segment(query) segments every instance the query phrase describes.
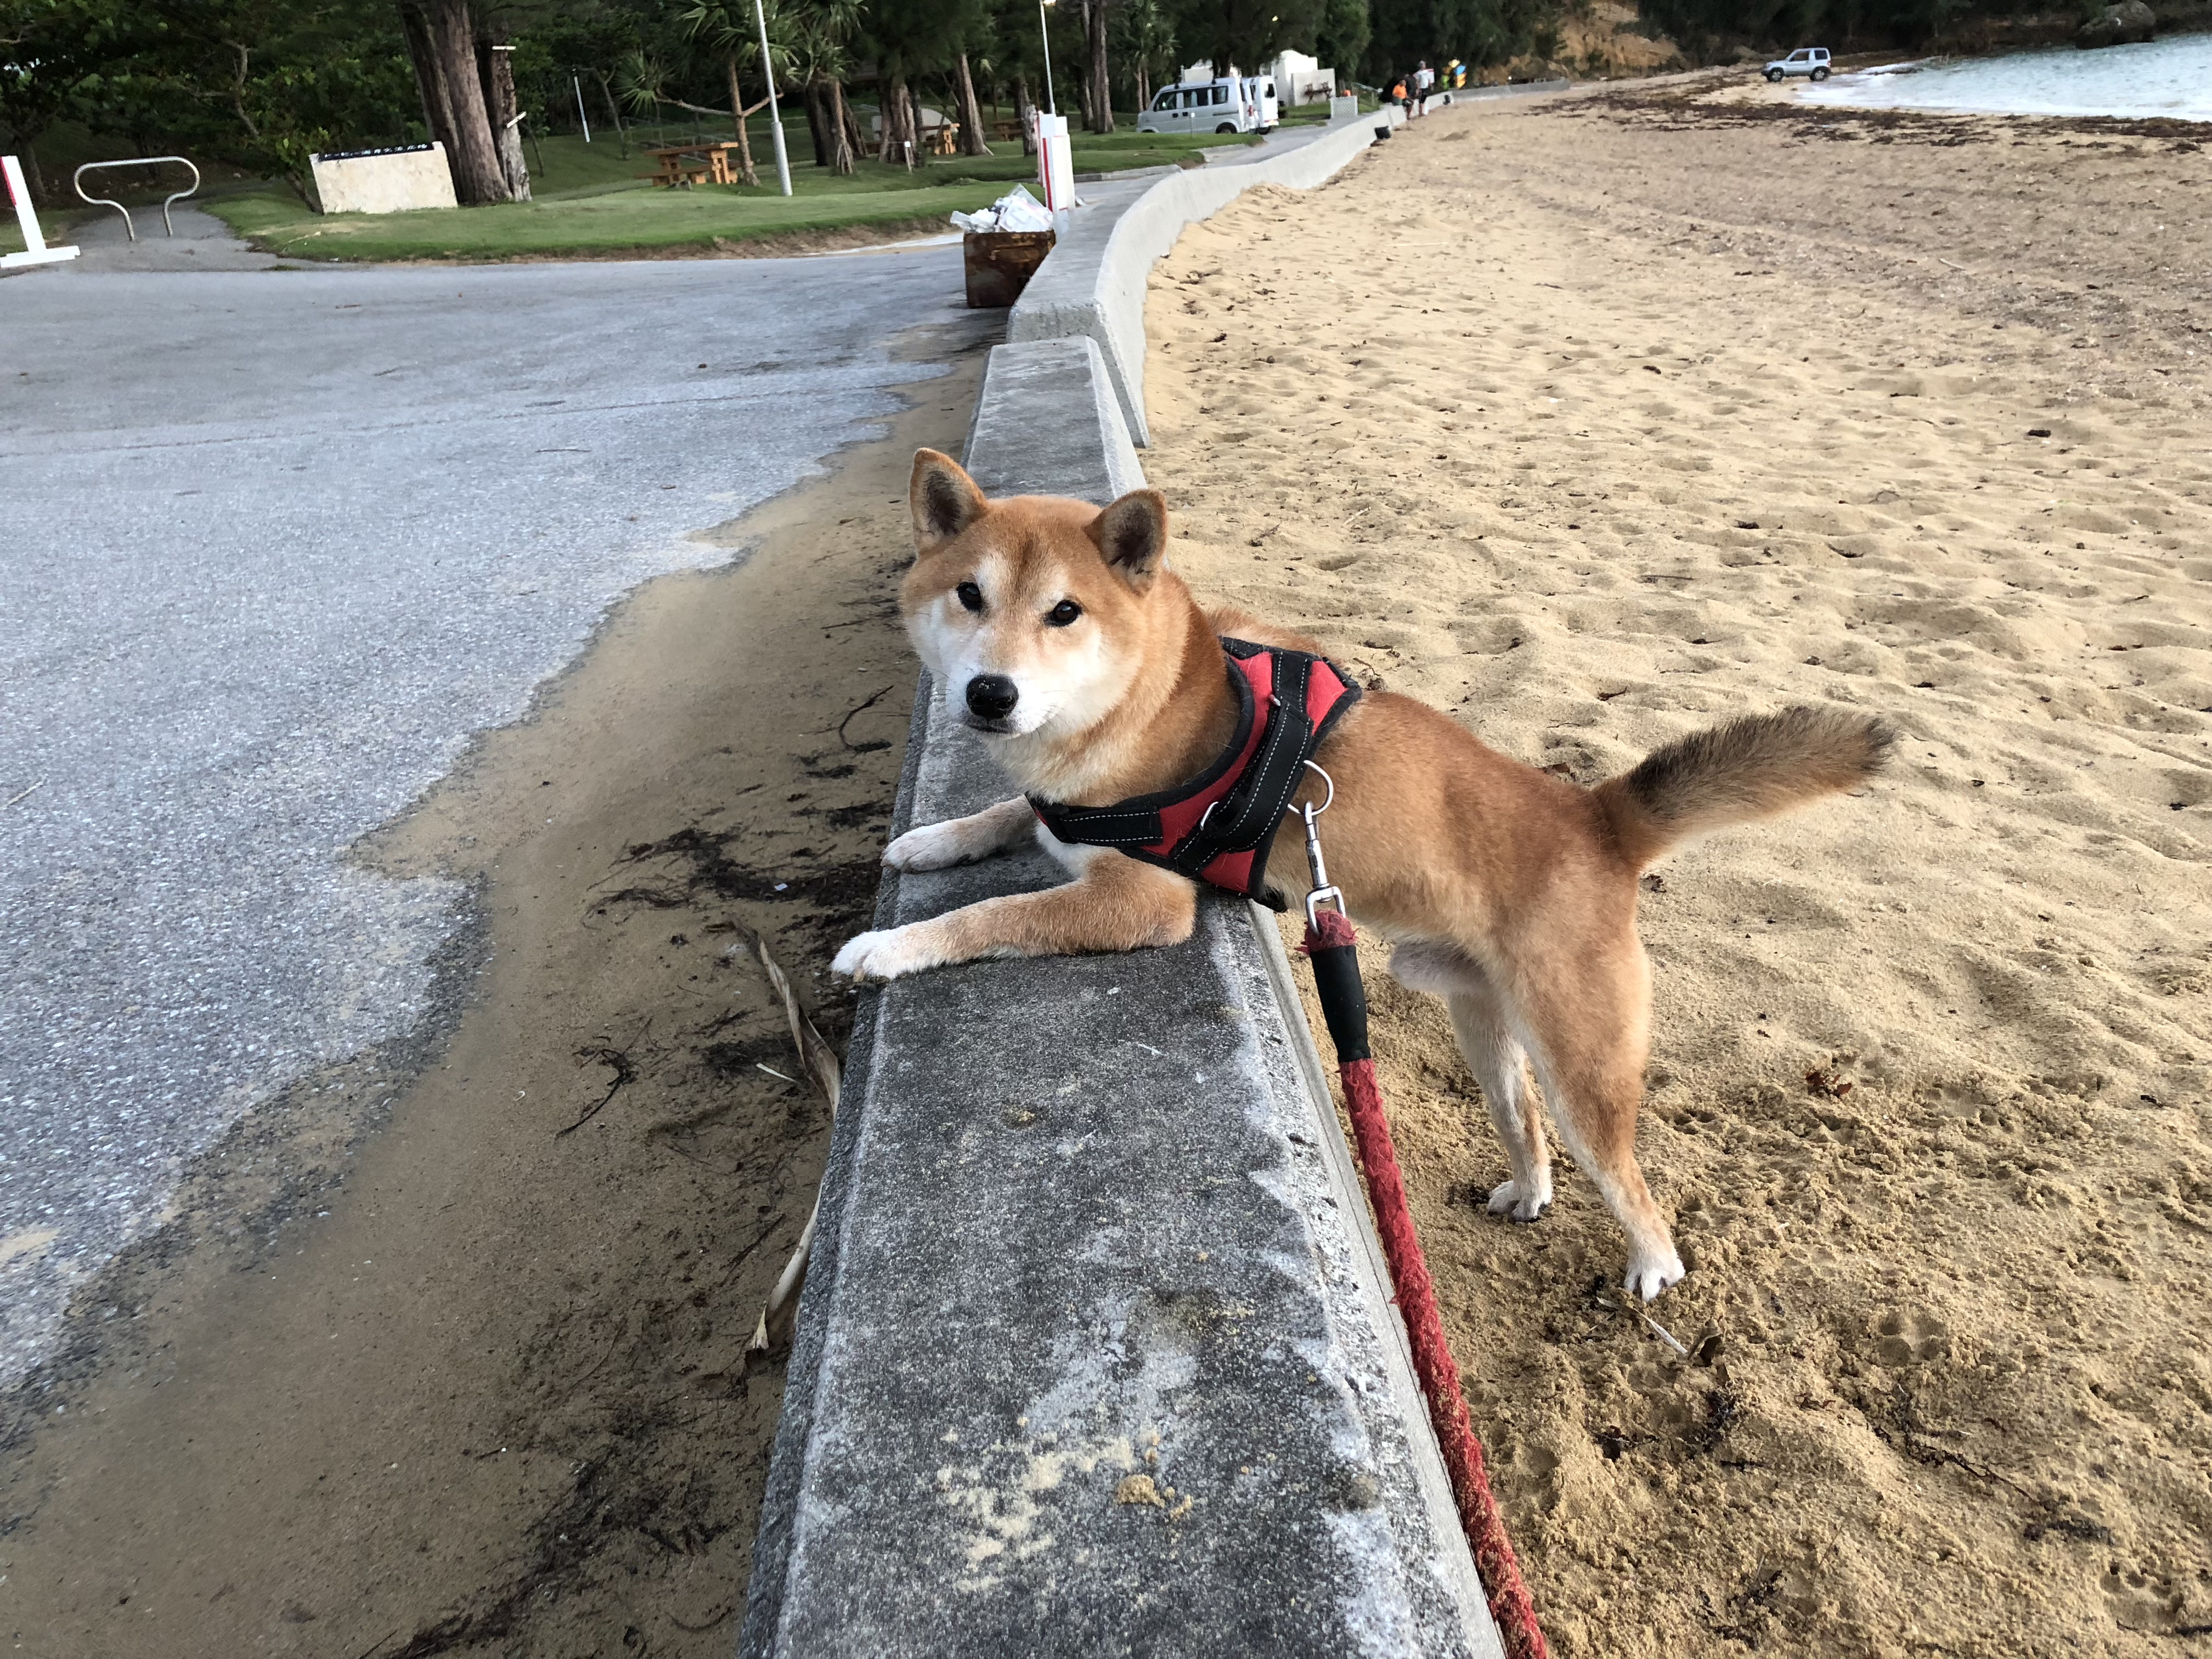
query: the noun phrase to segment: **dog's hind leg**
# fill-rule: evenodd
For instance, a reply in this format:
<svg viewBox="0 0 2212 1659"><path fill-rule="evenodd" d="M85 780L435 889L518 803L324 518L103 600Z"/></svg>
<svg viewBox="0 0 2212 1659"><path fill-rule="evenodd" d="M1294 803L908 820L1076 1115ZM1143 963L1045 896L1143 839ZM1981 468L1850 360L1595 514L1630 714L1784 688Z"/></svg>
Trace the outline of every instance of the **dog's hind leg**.
<svg viewBox="0 0 2212 1659"><path fill-rule="evenodd" d="M902 871L935 870L976 861L1012 849L1032 839L1037 825L1036 815L1024 798L1016 797L967 817L919 827L895 839L882 854L884 864Z"/></svg>
<svg viewBox="0 0 2212 1659"><path fill-rule="evenodd" d="M1553 1199L1548 1152L1540 1112L1526 1089L1526 1054L1510 1033L1504 1007L1489 981L1479 978L1474 988L1449 995L1446 1000L1460 1048L1481 1090L1492 1122L1507 1153L1511 1178L1492 1188L1487 1198L1487 1210L1527 1224L1538 1220Z"/></svg>
<svg viewBox="0 0 2212 1659"><path fill-rule="evenodd" d="M1490 1117L1507 1154L1510 1178L1492 1188L1486 1201L1489 1211L1526 1223L1537 1221L1553 1200L1548 1151L1540 1115L1526 1086L1526 1053L1512 1034L1509 1013L1492 981L1474 960L1449 945L1422 942L1401 945L1392 957L1391 975L1410 988L1444 998L1461 1051L1481 1091Z"/></svg>
<svg viewBox="0 0 2212 1659"><path fill-rule="evenodd" d="M1593 1182L1626 1232L1631 1257L1623 1288L1649 1302L1686 1274L1665 1220L1650 1194L1634 1149L1650 1027L1649 966L1632 932L1577 963L1572 981L1524 986L1519 1006L1534 1042L1534 1061L1564 1145Z"/></svg>

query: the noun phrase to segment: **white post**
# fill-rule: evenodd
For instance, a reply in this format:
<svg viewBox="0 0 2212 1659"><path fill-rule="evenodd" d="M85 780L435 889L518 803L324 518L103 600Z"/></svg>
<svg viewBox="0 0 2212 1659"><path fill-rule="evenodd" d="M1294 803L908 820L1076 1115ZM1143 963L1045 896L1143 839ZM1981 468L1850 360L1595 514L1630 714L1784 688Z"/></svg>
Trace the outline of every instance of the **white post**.
<svg viewBox="0 0 2212 1659"><path fill-rule="evenodd" d="M1040 183L1044 192L1044 204L1055 219L1055 228L1063 231L1066 228L1066 215L1074 204L1075 196L1068 134L1068 118L1039 114L1035 118Z"/></svg>
<svg viewBox="0 0 2212 1659"><path fill-rule="evenodd" d="M1054 3L1054 0L1039 0L1040 28L1042 43L1044 76L1047 82L1048 98L1048 114L1057 116L1056 103L1054 99L1049 55L1048 27L1046 16L1046 6Z"/></svg>
<svg viewBox="0 0 2212 1659"><path fill-rule="evenodd" d="M583 133L584 141L588 144L592 142L588 118L581 94L579 77L572 74L572 88L574 93Z"/></svg>
<svg viewBox="0 0 2212 1659"><path fill-rule="evenodd" d="M64 261L78 257L79 249L73 246L49 247L45 241L16 155L0 156L0 176L3 176L10 199L14 205L26 247L25 252L0 256L0 269Z"/></svg>
<svg viewBox="0 0 2212 1659"><path fill-rule="evenodd" d="M763 74L767 85L773 142L781 194L787 198L793 192L785 137L781 123L763 0L755 0ZM738 119L744 119L742 109L738 112Z"/></svg>

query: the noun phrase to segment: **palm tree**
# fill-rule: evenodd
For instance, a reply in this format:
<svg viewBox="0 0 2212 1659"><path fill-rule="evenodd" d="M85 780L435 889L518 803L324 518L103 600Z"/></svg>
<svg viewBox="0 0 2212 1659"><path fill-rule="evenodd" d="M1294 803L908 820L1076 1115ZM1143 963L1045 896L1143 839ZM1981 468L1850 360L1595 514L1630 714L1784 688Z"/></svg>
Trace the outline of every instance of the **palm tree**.
<svg viewBox="0 0 2212 1659"><path fill-rule="evenodd" d="M790 14L791 75L804 84L817 163L842 176L856 171L852 124L842 83L853 69L848 45L860 21L861 0L814 0L814 3Z"/></svg>
<svg viewBox="0 0 2212 1659"><path fill-rule="evenodd" d="M697 0L679 17L689 38L722 55L740 155L743 183L749 186L758 185L746 127L747 117L767 105L767 97L750 108L744 106L739 91L738 66L740 60L757 61L760 56L756 21L750 0ZM769 3L765 11L771 61L761 66L764 79L771 79L787 65L790 55L788 20L778 6ZM684 108L699 108L670 99Z"/></svg>
<svg viewBox="0 0 2212 1659"><path fill-rule="evenodd" d="M1161 0L1126 0L1115 9L1114 22L1119 55L1133 71L1136 108L1140 112L1150 107L1153 76L1174 66L1176 47L1174 20Z"/></svg>

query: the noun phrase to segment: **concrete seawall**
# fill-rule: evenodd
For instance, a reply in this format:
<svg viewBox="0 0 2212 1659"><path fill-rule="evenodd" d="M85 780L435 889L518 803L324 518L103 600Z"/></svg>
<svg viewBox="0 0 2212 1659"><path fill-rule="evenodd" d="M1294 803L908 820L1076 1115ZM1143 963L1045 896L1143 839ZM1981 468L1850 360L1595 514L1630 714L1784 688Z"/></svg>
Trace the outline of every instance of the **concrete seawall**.
<svg viewBox="0 0 2212 1659"><path fill-rule="evenodd" d="M1121 955L980 963L902 979L861 998L763 1518L740 1651L745 1656L1362 1655L1482 1658L1501 1652L1419 1393L1368 1212L1272 918L1251 905L1209 892L1184 945ZM1344 167L1394 121L1386 111L1251 161L1103 190L1033 282L986 371L965 463L989 494L1053 493L1103 502L1139 486L1145 276L1183 228L1262 181L1310 188ZM923 676L891 833L981 809L1012 788ZM1041 851L957 870L885 876L874 925L884 928L1065 878Z"/></svg>
<svg viewBox="0 0 2212 1659"><path fill-rule="evenodd" d="M1212 1654L1488 1656L1498 1647L1416 1388L1365 1210L1272 921L1243 902L1210 894L1185 945L1123 955L979 963L901 980L863 998L788 1381L741 1650L746 1656ZM1041 489L1104 501L1142 481L1094 343L1084 338L999 346L992 355L967 459L991 493ZM951 720L924 676L893 830L975 810L1010 791L979 740ZM1064 878L1040 851L960 870L886 876L875 925L896 926L994 894L1037 889Z"/></svg>

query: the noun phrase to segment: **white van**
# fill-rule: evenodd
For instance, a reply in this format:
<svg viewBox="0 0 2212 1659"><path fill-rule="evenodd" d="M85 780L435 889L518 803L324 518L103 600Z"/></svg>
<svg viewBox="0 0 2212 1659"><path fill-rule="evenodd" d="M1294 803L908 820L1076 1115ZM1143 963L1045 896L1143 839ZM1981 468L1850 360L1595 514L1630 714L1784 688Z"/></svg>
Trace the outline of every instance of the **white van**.
<svg viewBox="0 0 2212 1659"><path fill-rule="evenodd" d="M1257 121L1256 131L1263 133L1272 131L1279 122L1279 101L1277 96L1275 82L1271 76L1247 78L1243 84L1247 102L1254 106Z"/></svg>
<svg viewBox="0 0 2212 1659"><path fill-rule="evenodd" d="M1246 87L1261 83L1223 76L1206 82L1177 84L1161 89L1138 119L1138 131L1170 134L1252 132L1260 130L1261 106L1246 94Z"/></svg>

